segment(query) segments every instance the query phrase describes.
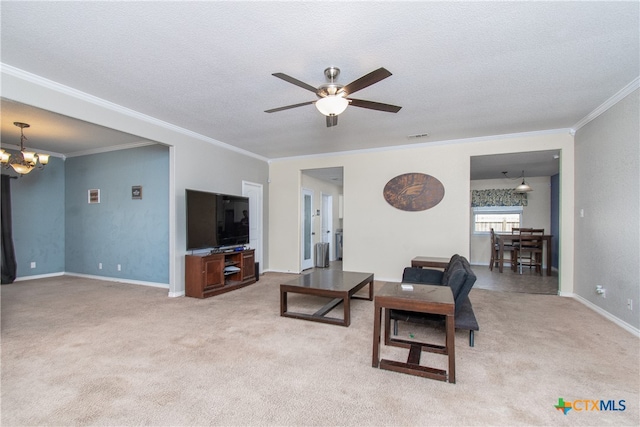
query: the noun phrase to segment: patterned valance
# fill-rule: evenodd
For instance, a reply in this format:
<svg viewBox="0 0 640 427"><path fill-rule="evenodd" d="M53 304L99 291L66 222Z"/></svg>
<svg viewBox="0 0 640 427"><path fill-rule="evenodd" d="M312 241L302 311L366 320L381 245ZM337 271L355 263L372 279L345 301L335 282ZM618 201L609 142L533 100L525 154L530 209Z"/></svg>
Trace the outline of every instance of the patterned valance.
<svg viewBox="0 0 640 427"><path fill-rule="evenodd" d="M488 189L486 190L472 190L472 199L471 206L474 207L502 206L528 206L527 193L516 193L514 189Z"/></svg>

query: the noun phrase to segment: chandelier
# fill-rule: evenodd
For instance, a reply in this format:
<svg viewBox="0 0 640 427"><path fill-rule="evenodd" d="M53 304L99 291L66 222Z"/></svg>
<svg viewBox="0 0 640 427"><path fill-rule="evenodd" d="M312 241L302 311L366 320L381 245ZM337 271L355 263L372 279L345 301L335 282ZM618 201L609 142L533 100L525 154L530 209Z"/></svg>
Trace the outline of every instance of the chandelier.
<svg viewBox="0 0 640 427"><path fill-rule="evenodd" d="M23 130L31 126L29 124L20 122L14 122L13 124L21 129L20 148L20 152L17 154L11 154L0 149L0 163L7 169L10 167L14 169L18 174L23 175L30 173L35 168L42 169L49 161L49 155L25 150L24 143L27 139L24 135Z"/></svg>

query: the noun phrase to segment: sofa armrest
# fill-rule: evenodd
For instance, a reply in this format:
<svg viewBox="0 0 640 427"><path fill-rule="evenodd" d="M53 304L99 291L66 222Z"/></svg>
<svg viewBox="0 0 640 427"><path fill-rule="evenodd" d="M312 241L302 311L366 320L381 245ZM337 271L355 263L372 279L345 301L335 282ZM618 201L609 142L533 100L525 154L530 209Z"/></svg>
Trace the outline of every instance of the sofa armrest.
<svg viewBox="0 0 640 427"><path fill-rule="evenodd" d="M429 284L440 285L442 281L443 273L442 271L438 270L422 268L406 267L403 272L402 280L404 283L425 284Z"/></svg>

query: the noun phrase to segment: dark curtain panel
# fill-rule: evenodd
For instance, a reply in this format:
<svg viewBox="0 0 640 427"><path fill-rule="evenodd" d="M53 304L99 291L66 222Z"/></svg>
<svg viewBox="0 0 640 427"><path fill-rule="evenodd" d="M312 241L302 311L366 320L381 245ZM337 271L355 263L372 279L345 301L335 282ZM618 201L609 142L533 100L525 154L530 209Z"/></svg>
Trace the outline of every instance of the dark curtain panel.
<svg viewBox="0 0 640 427"><path fill-rule="evenodd" d="M11 202L10 185L11 177L7 175L2 175L1 179L1 231L2 229L1 244L2 253L1 262L1 283L6 284L13 283L16 277L17 262L16 262L12 234Z"/></svg>

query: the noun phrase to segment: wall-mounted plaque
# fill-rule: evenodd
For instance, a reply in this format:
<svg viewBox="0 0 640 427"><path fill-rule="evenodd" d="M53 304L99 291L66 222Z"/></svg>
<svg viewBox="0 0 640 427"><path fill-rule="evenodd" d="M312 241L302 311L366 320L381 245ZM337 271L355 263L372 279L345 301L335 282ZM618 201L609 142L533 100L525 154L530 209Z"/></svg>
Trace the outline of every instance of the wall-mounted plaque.
<svg viewBox="0 0 640 427"><path fill-rule="evenodd" d="M95 204L100 203L100 189L89 189L88 192L88 203L91 204Z"/></svg>
<svg viewBox="0 0 640 427"><path fill-rule="evenodd" d="M383 194L386 201L395 208L406 211L420 211L429 209L437 205L444 197L444 186L439 180L432 176L420 173L407 173L393 178L384 187Z"/></svg>
<svg viewBox="0 0 640 427"><path fill-rule="evenodd" d="M132 186L132 199L137 200L141 200L142 198L142 186L138 186Z"/></svg>

